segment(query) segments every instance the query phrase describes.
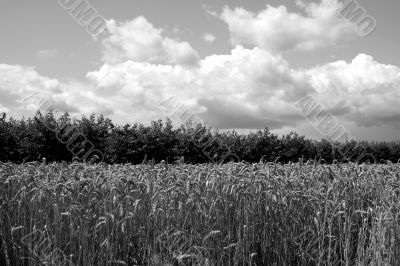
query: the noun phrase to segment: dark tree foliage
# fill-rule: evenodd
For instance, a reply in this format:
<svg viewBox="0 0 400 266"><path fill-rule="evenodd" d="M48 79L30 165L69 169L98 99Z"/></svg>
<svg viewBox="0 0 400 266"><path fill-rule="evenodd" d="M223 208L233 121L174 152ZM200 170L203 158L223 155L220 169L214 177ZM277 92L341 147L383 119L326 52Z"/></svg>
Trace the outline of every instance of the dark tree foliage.
<svg viewBox="0 0 400 266"><path fill-rule="evenodd" d="M16 120L3 113L0 116L0 161L20 163L32 161L40 161L45 157L48 162L57 161L63 161L70 162L79 148L72 149L75 153L71 151L71 137L78 135L82 138L88 140L93 147L101 152L105 163L131 163L136 164L152 160L159 163L162 159L171 163L183 157L186 163L226 162L232 159L237 160L244 160L250 163L257 162L261 160L265 162L277 161L282 163L312 160L328 163L339 162L363 162L378 163L397 162L400 158L400 141L384 142L350 141L346 143L332 143L324 138L320 141L307 139L293 132L282 137L271 133L268 128L247 134L240 134L235 131L224 131L212 130L205 125L200 124L193 126L189 123L174 129L171 119L164 121L160 120L151 122L148 126L138 124L114 125L110 119L94 115L73 120L67 113L57 118L51 113L44 115L39 113L33 118ZM233 154L236 156L224 157L225 154Z"/></svg>

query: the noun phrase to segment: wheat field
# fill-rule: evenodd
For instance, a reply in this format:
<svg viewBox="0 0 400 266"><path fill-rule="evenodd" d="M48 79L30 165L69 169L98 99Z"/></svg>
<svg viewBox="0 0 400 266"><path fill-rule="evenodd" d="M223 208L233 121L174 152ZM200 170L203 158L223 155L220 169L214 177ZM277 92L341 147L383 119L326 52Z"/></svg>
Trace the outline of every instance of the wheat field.
<svg viewBox="0 0 400 266"><path fill-rule="evenodd" d="M18 165L7 163L0 164L0 186L1 236L0 265L400 265L400 164L370 165L342 164L325 165L310 161L283 165L274 163L248 164L244 163L187 165L157 165L53 164L43 165L32 163Z"/></svg>

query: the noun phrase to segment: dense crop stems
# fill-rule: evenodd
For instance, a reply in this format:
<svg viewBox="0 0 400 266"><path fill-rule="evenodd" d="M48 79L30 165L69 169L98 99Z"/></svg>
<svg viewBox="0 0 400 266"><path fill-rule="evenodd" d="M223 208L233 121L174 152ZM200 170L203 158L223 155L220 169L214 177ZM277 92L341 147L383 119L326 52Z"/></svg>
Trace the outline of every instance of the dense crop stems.
<svg viewBox="0 0 400 266"><path fill-rule="evenodd" d="M256 164L234 163L222 165L207 164L193 165L133 165L46 164L32 163L19 165L8 163L0 163L0 246L0 265L283 265L400 265L400 164L370 165L344 164L323 165L307 162L285 164L260 162ZM55 256L55 250L63 255Z"/></svg>

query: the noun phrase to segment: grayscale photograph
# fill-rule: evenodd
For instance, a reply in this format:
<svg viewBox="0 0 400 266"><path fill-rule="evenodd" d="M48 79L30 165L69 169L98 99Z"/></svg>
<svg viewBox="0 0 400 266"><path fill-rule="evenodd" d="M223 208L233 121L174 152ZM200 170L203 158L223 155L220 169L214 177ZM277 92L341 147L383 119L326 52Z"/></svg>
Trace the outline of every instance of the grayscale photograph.
<svg viewBox="0 0 400 266"><path fill-rule="evenodd" d="M284 266L400 266L400 65L400 0L32 0L0 0L0 266Z"/></svg>

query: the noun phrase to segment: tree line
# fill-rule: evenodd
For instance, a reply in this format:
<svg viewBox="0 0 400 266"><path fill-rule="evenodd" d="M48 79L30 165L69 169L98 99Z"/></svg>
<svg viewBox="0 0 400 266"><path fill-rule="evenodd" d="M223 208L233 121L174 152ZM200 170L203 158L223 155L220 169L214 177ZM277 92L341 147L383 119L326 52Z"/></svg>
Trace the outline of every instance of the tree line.
<svg viewBox="0 0 400 266"><path fill-rule="evenodd" d="M246 161L250 163L262 161L269 162L273 161L285 163L312 160L326 163L341 162L366 162L375 163L397 162L400 158L400 141L387 142L381 141L350 141L343 143L332 143L326 139L318 140L308 139L294 132L281 136L271 133L268 128L247 134L240 134L234 130L224 131L213 130L206 125L200 124L192 125L188 123L179 127L174 127L171 119L154 121L148 126L138 123L122 125L116 125L109 119L101 115L97 116L93 114L89 117L73 118L67 113L57 118L51 113L44 115L37 113L35 117L18 119L8 118L6 113L1 113L0 118L0 161L7 162L21 163L46 159L46 161L70 162L75 159L84 160L88 159L90 151L96 151L96 157L107 163L127 163L138 164L148 161L159 162L163 160L171 163L175 161L190 163L205 163L210 162L219 163L233 161Z"/></svg>

